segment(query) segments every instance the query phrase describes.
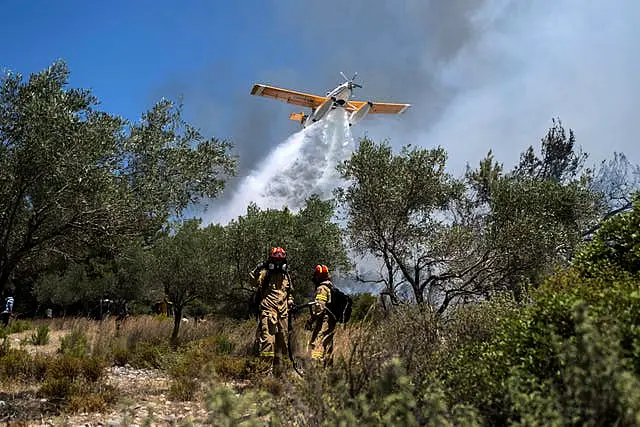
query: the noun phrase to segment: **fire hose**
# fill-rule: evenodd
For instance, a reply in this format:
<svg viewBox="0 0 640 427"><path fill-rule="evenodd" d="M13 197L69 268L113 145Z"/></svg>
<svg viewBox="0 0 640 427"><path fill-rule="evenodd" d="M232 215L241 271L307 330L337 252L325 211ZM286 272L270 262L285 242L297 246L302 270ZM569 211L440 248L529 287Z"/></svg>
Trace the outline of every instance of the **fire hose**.
<svg viewBox="0 0 640 427"><path fill-rule="evenodd" d="M288 355L291 362L296 373L302 377L303 375L299 368L295 359L293 350L292 346L293 326L293 318L292 314L307 307L310 307L318 303L315 301L311 301L306 303L299 306L295 305L289 310L290 312L288 318L288 341L287 345L288 349Z"/></svg>

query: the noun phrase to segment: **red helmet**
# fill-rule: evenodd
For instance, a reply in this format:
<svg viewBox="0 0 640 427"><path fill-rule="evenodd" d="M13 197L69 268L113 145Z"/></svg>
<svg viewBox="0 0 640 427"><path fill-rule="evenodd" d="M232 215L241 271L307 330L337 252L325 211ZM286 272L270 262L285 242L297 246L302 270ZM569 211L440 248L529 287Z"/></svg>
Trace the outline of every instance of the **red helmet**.
<svg viewBox="0 0 640 427"><path fill-rule="evenodd" d="M321 280L326 279L329 277L329 270L327 266L325 265L316 265L314 272L314 277Z"/></svg>
<svg viewBox="0 0 640 427"><path fill-rule="evenodd" d="M273 247L275 248L271 248L269 256L270 259L282 260L286 259L286 252L280 247Z"/></svg>

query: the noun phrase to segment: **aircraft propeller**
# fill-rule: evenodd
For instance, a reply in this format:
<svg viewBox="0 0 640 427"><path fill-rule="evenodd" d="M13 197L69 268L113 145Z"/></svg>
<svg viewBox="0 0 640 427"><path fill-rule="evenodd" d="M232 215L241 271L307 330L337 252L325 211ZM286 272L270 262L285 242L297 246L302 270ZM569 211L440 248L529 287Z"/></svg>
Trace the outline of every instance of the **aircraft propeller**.
<svg viewBox="0 0 640 427"><path fill-rule="evenodd" d="M357 72L356 71L351 79L348 79L343 72L340 72L340 73L345 80L345 81L350 83L350 86L353 87L362 88L363 86L354 82L354 81L357 76Z"/></svg>

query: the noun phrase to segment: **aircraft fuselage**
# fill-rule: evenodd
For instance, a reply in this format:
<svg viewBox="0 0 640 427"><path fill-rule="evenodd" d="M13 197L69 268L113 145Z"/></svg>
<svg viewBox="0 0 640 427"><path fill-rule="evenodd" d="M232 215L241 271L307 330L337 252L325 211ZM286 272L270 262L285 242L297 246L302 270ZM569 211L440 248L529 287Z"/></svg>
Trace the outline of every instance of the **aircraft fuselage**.
<svg viewBox="0 0 640 427"><path fill-rule="evenodd" d="M349 87L349 83L344 83L331 91L327 92L327 98L334 98L336 103L340 105L344 105L351 97L352 93L352 89Z"/></svg>

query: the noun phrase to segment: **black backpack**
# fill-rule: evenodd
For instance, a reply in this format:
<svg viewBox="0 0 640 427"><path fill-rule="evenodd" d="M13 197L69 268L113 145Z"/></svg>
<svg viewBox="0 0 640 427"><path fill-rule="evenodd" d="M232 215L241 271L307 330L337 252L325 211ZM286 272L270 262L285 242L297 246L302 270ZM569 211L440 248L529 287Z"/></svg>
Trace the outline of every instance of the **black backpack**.
<svg viewBox="0 0 640 427"><path fill-rule="evenodd" d="M336 319L337 323L346 323L349 321L351 314L353 302L352 298L334 286L335 287L331 287L331 303L326 306L329 311L333 314Z"/></svg>

